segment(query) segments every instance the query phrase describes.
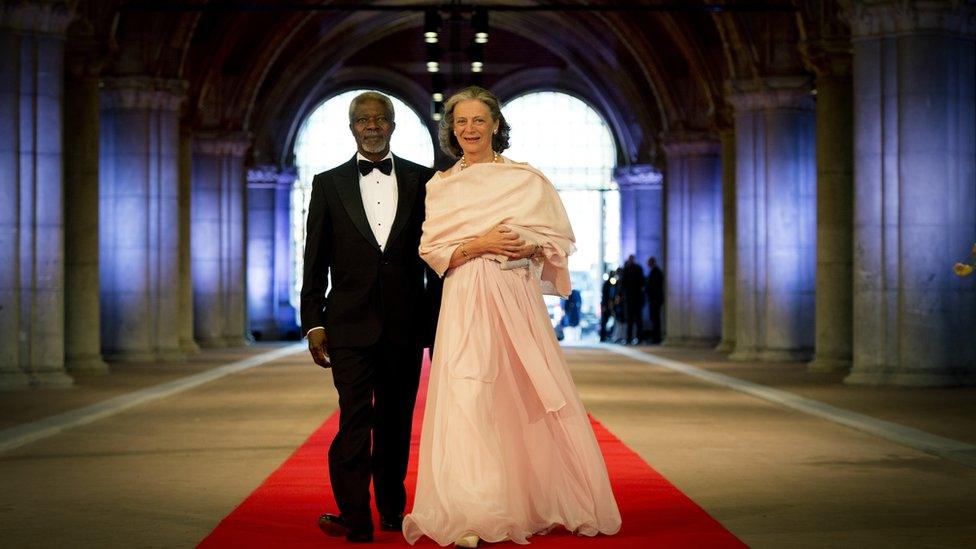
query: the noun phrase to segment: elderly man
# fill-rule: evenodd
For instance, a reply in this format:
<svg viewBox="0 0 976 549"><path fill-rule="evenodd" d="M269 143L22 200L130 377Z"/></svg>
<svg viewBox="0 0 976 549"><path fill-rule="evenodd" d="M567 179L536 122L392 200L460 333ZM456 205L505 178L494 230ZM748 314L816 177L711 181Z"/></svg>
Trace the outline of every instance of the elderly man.
<svg viewBox="0 0 976 549"><path fill-rule="evenodd" d="M349 108L350 126L359 150L347 163L315 176L308 215L301 306L302 325L314 363L331 370L339 398L340 428L329 450L330 477L339 514L322 514L318 525L329 536L345 536L349 542L369 542L374 539L369 487L372 478L382 530L400 531L406 499L405 483L413 412L419 381L423 349L431 341L433 312L439 281L436 276L426 277L425 266L417 254L424 215L425 185L434 171L391 154L390 137L395 128L393 105L385 95L368 91L354 98Z"/></svg>

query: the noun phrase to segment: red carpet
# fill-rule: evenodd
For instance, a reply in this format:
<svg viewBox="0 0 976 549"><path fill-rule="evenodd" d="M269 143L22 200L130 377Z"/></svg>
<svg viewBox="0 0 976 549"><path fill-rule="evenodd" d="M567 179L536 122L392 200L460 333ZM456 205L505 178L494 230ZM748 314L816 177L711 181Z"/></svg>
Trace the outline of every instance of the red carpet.
<svg viewBox="0 0 976 549"><path fill-rule="evenodd" d="M617 535L592 538L576 537L562 530L532 538L531 547L587 548L702 547L744 547L742 543L697 505L673 486L598 422L590 418L606 461L623 522L622 530ZM204 548L275 547L355 547L341 538L329 538L319 531L316 520L321 513L336 510L328 478L327 455L328 446L338 427L338 412L332 416L278 469L211 532L199 545ZM417 455L422 412L426 391L426 365L414 421L414 438L407 481L408 492L415 486ZM400 534L376 530L375 546L409 547ZM416 546L435 548L436 544L423 537ZM487 547L517 547L511 542L483 545Z"/></svg>

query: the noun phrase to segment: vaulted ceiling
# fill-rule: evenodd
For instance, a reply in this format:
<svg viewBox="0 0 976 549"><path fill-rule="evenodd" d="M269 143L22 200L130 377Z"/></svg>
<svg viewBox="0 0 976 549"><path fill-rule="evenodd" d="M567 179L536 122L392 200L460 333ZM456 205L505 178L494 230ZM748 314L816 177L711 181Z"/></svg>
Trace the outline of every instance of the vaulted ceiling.
<svg viewBox="0 0 976 549"><path fill-rule="evenodd" d="M723 95L730 81L807 73L799 45L828 26L836 34L839 8L835 0L770 0L764 3L710 0L623 2L536 1L476 2L489 8L490 38L484 49L485 71L479 75L471 74L464 49L470 41L470 2L395 1L362 3L298 0L285 3L272 0L157 2L81 1L74 7L84 33L93 35L106 56L105 77L139 75L186 81L188 97L185 121L193 130L248 132L254 137L253 161L286 163L299 122L324 98L354 86L376 86L399 96L422 113L430 112L431 75L426 73L422 7L439 8L444 20L442 44L449 50L449 36L454 36L460 51L445 53L441 68L448 93L478 80L504 100L534 88L569 91L597 108L608 121L619 145L618 163L657 162L660 138L685 133L713 133L731 122ZM546 7L538 11L510 11L505 6Z"/></svg>

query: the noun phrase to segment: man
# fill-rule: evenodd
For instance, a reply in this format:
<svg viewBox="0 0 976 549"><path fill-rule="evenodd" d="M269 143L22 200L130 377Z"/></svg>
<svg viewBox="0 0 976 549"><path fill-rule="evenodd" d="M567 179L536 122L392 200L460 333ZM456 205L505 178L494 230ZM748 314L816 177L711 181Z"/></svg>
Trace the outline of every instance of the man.
<svg viewBox="0 0 976 549"><path fill-rule="evenodd" d="M625 312L627 324L625 343L638 343L643 329L643 322L644 290L645 280L642 267L638 264L634 255L630 255L625 263L622 279L622 286L625 304Z"/></svg>
<svg viewBox="0 0 976 549"><path fill-rule="evenodd" d="M617 282L615 271L610 270L605 273L603 278L604 280L601 290L601 311L599 335L601 342L606 342L608 339L607 325L613 314L613 308L616 289L615 287Z"/></svg>
<svg viewBox="0 0 976 549"><path fill-rule="evenodd" d="M647 262L649 269L646 288L649 305L649 314L651 327L650 334L650 342L656 344L660 344L662 340L661 317L661 310L664 300L664 276L662 271L657 264L655 257L650 257Z"/></svg>
<svg viewBox="0 0 976 549"><path fill-rule="evenodd" d="M314 363L331 370L339 397L340 427L329 451L330 476L339 515L323 514L318 525L329 536L345 536L349 542L372 542L373 528L369 487L372 478L381 530L400 531L406 499L404 486L411 434L412 417L419 381L423 348L430 343L433 307L440 284L436 276L430 277L431 286L425 287L425 266L417 254L424 216L425 186L434 171L390 154L389 140L395 128L393 105L385 95L368 91L351 100L349 126L357 142L358 154L346 163L315 176L308 215L301 308L302 325ZM330 278L332 289L326 298Z"/></svg>

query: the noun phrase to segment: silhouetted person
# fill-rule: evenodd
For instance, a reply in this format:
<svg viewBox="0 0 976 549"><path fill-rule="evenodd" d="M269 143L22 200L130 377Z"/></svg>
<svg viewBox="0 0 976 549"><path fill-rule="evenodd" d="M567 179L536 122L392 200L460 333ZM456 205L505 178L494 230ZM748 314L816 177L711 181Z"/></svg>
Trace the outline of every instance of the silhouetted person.
<svg viewBox="0 0 976 549"><path fill-rule="evenodd" d="M614 343L623 343L626 333L626 316L624 295L622 284L624 267L618 267L615 272L616 281L614 287L612 302L612 312L614 321L611 339Z"/></svg>
<svg viewBox="0 0 976 549"><path fill-rule="evenodd" d="M604 276L604 280L601 291L601 300L600 304L601 308L600 327L599 336L601 342L605 342L608 338L607 325L609 321L613 316L614 308L614 301L617 289L616 287L618 280L614 270L610 270Z"/></svg>
<svg viewBox="0 0 976 549"><path fill-rule="evenodd" d="M642 312L644 304L644 291L645 281L643 269L637 262L635 255L630 255L624 264L622 285L624 300L626 320L626 328L625 343L637 343L643 328Z"/></svg>
<svg viewBox="0 0 976 549"><path fill-rule="evenodd" d="M562 321L564 326L569 327L575 327L579 326L581 318L581 307L582 303L580 290L573 289L568 297L561 302L564 314Z"/></svg>
<svg viewBox="0 0 976 549"><path fill-rule="evenodd" d="M661 310L664 300L664 276L662 271L658 266L655 257L650 257L647 262L649 269L646 286L647 295L649 306L649 313L651 327L650 334L651 343L660 344L662 339L661 318Z"/></svg>

